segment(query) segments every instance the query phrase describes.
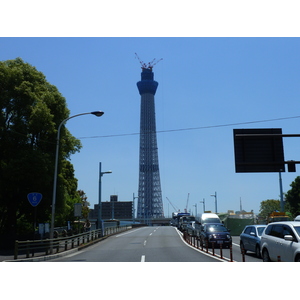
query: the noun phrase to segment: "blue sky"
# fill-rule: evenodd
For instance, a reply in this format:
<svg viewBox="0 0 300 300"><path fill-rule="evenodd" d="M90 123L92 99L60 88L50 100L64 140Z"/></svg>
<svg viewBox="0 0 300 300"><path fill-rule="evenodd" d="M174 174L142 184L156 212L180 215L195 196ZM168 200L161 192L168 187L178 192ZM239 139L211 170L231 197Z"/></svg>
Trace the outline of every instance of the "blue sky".
<svg viewBox="0 0 300 300"><path fill-rule="evenodd" d="M99 162L102 162L102 171L113 170L111 174L102 177L102 201L108 201L110 195L117 194L120 201L132 200L133 192L137 196L138 188L140 97L135 83L140 80L141 69L135 51L145 63L163 58L154 68L154 78L159 84L155 98L159 161L165 216L174 210L165 198L168 197L174 205L182 210L186 207L188 193L190 194L188 209L194 212L196 203L200 213L204 209L199 201L205 200L207 210L214 211L214 199L211 195L217 192L218 212L240 209L240 198L243 210L259 212L260 201L279 198L279 182L277 173L235 173L234 159L233 128L282 128L283 133L299 133L300 61L300 38L290 38L143 38L136 37L120 38L2 38L0 40L0 61L20 57L44 73L50 83L56 86L66 99L71 115L102 109L106 113L100 118L84 116L69 120L67 127L75 137L80 138L83 146L82 150L71 157L78 180L78 188L84 190L92 206L98 202L98 180ZM298 138L284 138L285 160L300 160L300 146ZM284 192L290 189L290 183L299 175L299 171L282 175ZM246 124L255 121L259 123Z"/></svg>

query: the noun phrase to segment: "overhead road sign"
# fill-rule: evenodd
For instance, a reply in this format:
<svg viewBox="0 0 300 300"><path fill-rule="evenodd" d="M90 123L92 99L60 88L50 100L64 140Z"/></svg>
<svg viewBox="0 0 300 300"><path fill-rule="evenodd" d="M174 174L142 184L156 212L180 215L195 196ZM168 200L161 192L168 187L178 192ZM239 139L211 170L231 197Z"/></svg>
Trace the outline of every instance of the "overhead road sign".
<svg viewBox="0 0 300 300"><path fill-rule="evenodd" d="M234 137L235 169L237 173L258 172L285 172L285 166L283 145L282 138L282 128L265 128L263 129L233 129Z"/></svg>

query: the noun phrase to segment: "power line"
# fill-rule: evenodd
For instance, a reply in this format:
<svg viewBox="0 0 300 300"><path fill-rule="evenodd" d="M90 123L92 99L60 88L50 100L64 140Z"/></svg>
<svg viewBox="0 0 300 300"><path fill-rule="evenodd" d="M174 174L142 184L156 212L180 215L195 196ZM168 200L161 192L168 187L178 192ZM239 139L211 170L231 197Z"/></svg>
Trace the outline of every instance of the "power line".
<svg viewBox="0 0 300 300"><path fill-rule="evenodd" d="M225 124L217 125L212 125L196 127L185 128L177 129L173 129L156 131L156 133L161 133L176 132L183 131L198 130L216 128L226 127L243 125L268 122L274 121L278 121L292 119L300 118L300 116L294 116L292 117L286 117L271 119L253 121L243 122ZM77 138L79 139L103 138L120 137L127 136L140 135L140 133L125 133L123 134L115 134L98 136L82 137Z"/></svg>
<svg viewBox="0 0 300 300"><path fill-rule="evenodd" d="M295 116L291 117L286 117L271 119L253 121L243 122L225 124L217 125L210 125L206 126L194 127L177 129L173 129L157 131L155 132L157 133L180 132L181 131L199 130L206 129L217 128L235 126L251 124L269 122L274 121L278 121L292 119L300 118L300 116ZM76 139L86 139L105 138L118 137L127 136L140 135L140 133L126 133L122 134L116 134L97 136L83 137L79 137ZM19 135L28 137L28 135L20 133L10 129L10 131L14 133ZM41 139L39 139L39 141L48 143L53 144L55 143ZM2 126L0 129L3 129Z"/></svg>

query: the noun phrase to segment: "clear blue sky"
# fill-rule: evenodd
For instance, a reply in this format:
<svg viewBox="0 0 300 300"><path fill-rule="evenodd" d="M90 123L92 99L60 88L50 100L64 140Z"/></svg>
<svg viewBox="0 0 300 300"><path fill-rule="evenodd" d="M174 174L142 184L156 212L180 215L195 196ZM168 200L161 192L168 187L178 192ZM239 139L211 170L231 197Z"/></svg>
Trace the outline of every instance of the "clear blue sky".
<svg viewBox="0 0 300 300"><path fill-rule="evenodd" d="M261 200L279 198L278 174L272 173L258 174L236 174L234 169L233 128L282 128L284 133L299 133L300 118L232 126L206 128L193 130L167 132L168 130L194 128L299 116L299 50L300 43L299 38L264 38L282 36L299 37L299 1L246 1L230 0L172 2L152 1L92 1L78 2L62 1L7 1L1 5L0 37L38 36L141 37L160 37L196 36L217 38L45 38L41 39L23 38L0 38L0 61L21 57L46 75L49 82L56 85L67 101L71 114L101 109L106 114L99 119L92 116L85 116L71 120L67 125L73 135L82 139L83 149L72 157L80 188L85 191L92 205L98 202L98 163L102 162L103 170L113 170L112 174L103 176L103 200L108 200L111 194L118 194L120 200L131 200L134 192L137 196L138 184L138 135L126 135L139 132L139 120L140 98L136 85L140 78L141 67L134 55L136 51L144 62L164 58L154 68L155 78L159 83L156 98L156 110L157 130L166 132L158 134L158 146L165 215L169 214L166 196L178 207L182 209L186 206L187 193L190 193L190 209L196 202L200 213L203 207L199 202L206 198L206 209L214 211L214 198L210 196L217 190L219 211L239 210L241 196L243 209L258 212ZM285 159L300 160L299 138L285 138ZM157 265L131 265L132 276L143 273L143 281L146 274L157 274ZM285 193L299 172L283 174L283 188ZM154 283L163 286L164 296L170 295L170 289L165 288L169 278L165 276ZM255 266L247 263L248 273L243 265L234 265L244 270L233 269L235 273L252 274L250 268ZM89 270L89 284L98 284L99 276L94 276L94 270ZM101 264L102 274L115 274L115 269ZM184 272L191 274L196 270L194 264L184 264ZM101 281L107 286L111 286L110 276L102 276ZM168 265L168 273L178 272L178 265ZM204 280L207 290L215 287L215 282ZM122 293L131 283L124 276L123 285ZM198 283L199 276L189 276L189 282ZM32 284L23 278L34 278L21 275L24 287ZM89 138L89 136L120 135L108 138ZM6 270L15 277L19 273L10 267ZM60 272L63 281L73 273ZM204 272L211 274L216 272L208 265ZM227 288L231 282L222 280L223 287ZM260 38L219 38L228 37L264 37ZM176 289L176 296L183 295L180 289ZM128 272L128 266L124 265L124 274ZM145 299L153 296L143 293ZM7 280L8 290L12 287ZM84 264L83 272L88 272Z"/></svg>
<svg viewBox="0 0 300 300"><path fill-rule="evenodd" d="M132 200L133 192L137 197L138 189L140 99L136 84L140 79L141 69L135 51L145 63L163 58L154 68L154 79L160 83L155 97L157 130L162 132L157 134L161 181L165 216L174 210L165 198L168 197L174 205L182 210L186 207L187 196L190 192L188 209L194 211L194 204L198 205L198 212L202 212L202 206L199 202L205 198L206 210L214 210L214 199L211 195L217 192L218 200L218 212L240 209L240 198L243 210L259 212L260 201L279 198L278 173L235 173L234 159L233 128L282 128L283 133L299 133L300 118L287 118L299 116L300 80L300 38L103 38L0 38L0 61L20 57L44 73L50 83L56 86L66 99L71 115L101 109L106 113L100 118L84 116L68 121L67 126L74 136L81 139L83 146L81 152L71 156L78 180L78 188L84 190L92 206L98 202L98 164L102 161L102 171L112 170L112 174L102 176L102 201L108 201L111 194L117 194L120 201ZM285 160L300 160L300 147L299 138L284 138ZM283 189L285 193L299 172L283 174ZM288 119L246 124L248 122L270 120L281 118ZM176 129L191 129L181 131Z"/></svg>

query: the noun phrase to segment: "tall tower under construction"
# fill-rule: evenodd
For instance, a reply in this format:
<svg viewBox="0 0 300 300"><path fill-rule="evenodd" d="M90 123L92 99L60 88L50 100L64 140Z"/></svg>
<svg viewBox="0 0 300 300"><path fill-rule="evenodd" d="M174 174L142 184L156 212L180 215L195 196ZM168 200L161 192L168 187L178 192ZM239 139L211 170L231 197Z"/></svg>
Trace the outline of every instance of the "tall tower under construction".
<svg viewBox="0 0 300 300"><path fill-rule="evenodd" d="M138 197L137 218L144 221L149 222L151 219L163 217L163 207L161 187L160 178L157 143L154 96L158 86L158 82L154 81L154 75L152 71L153 66L149 63L148 65L142 64L141 81L137 82L137 86L141 97L140 124L140 141L139 164L139 182Z"/></svg>

